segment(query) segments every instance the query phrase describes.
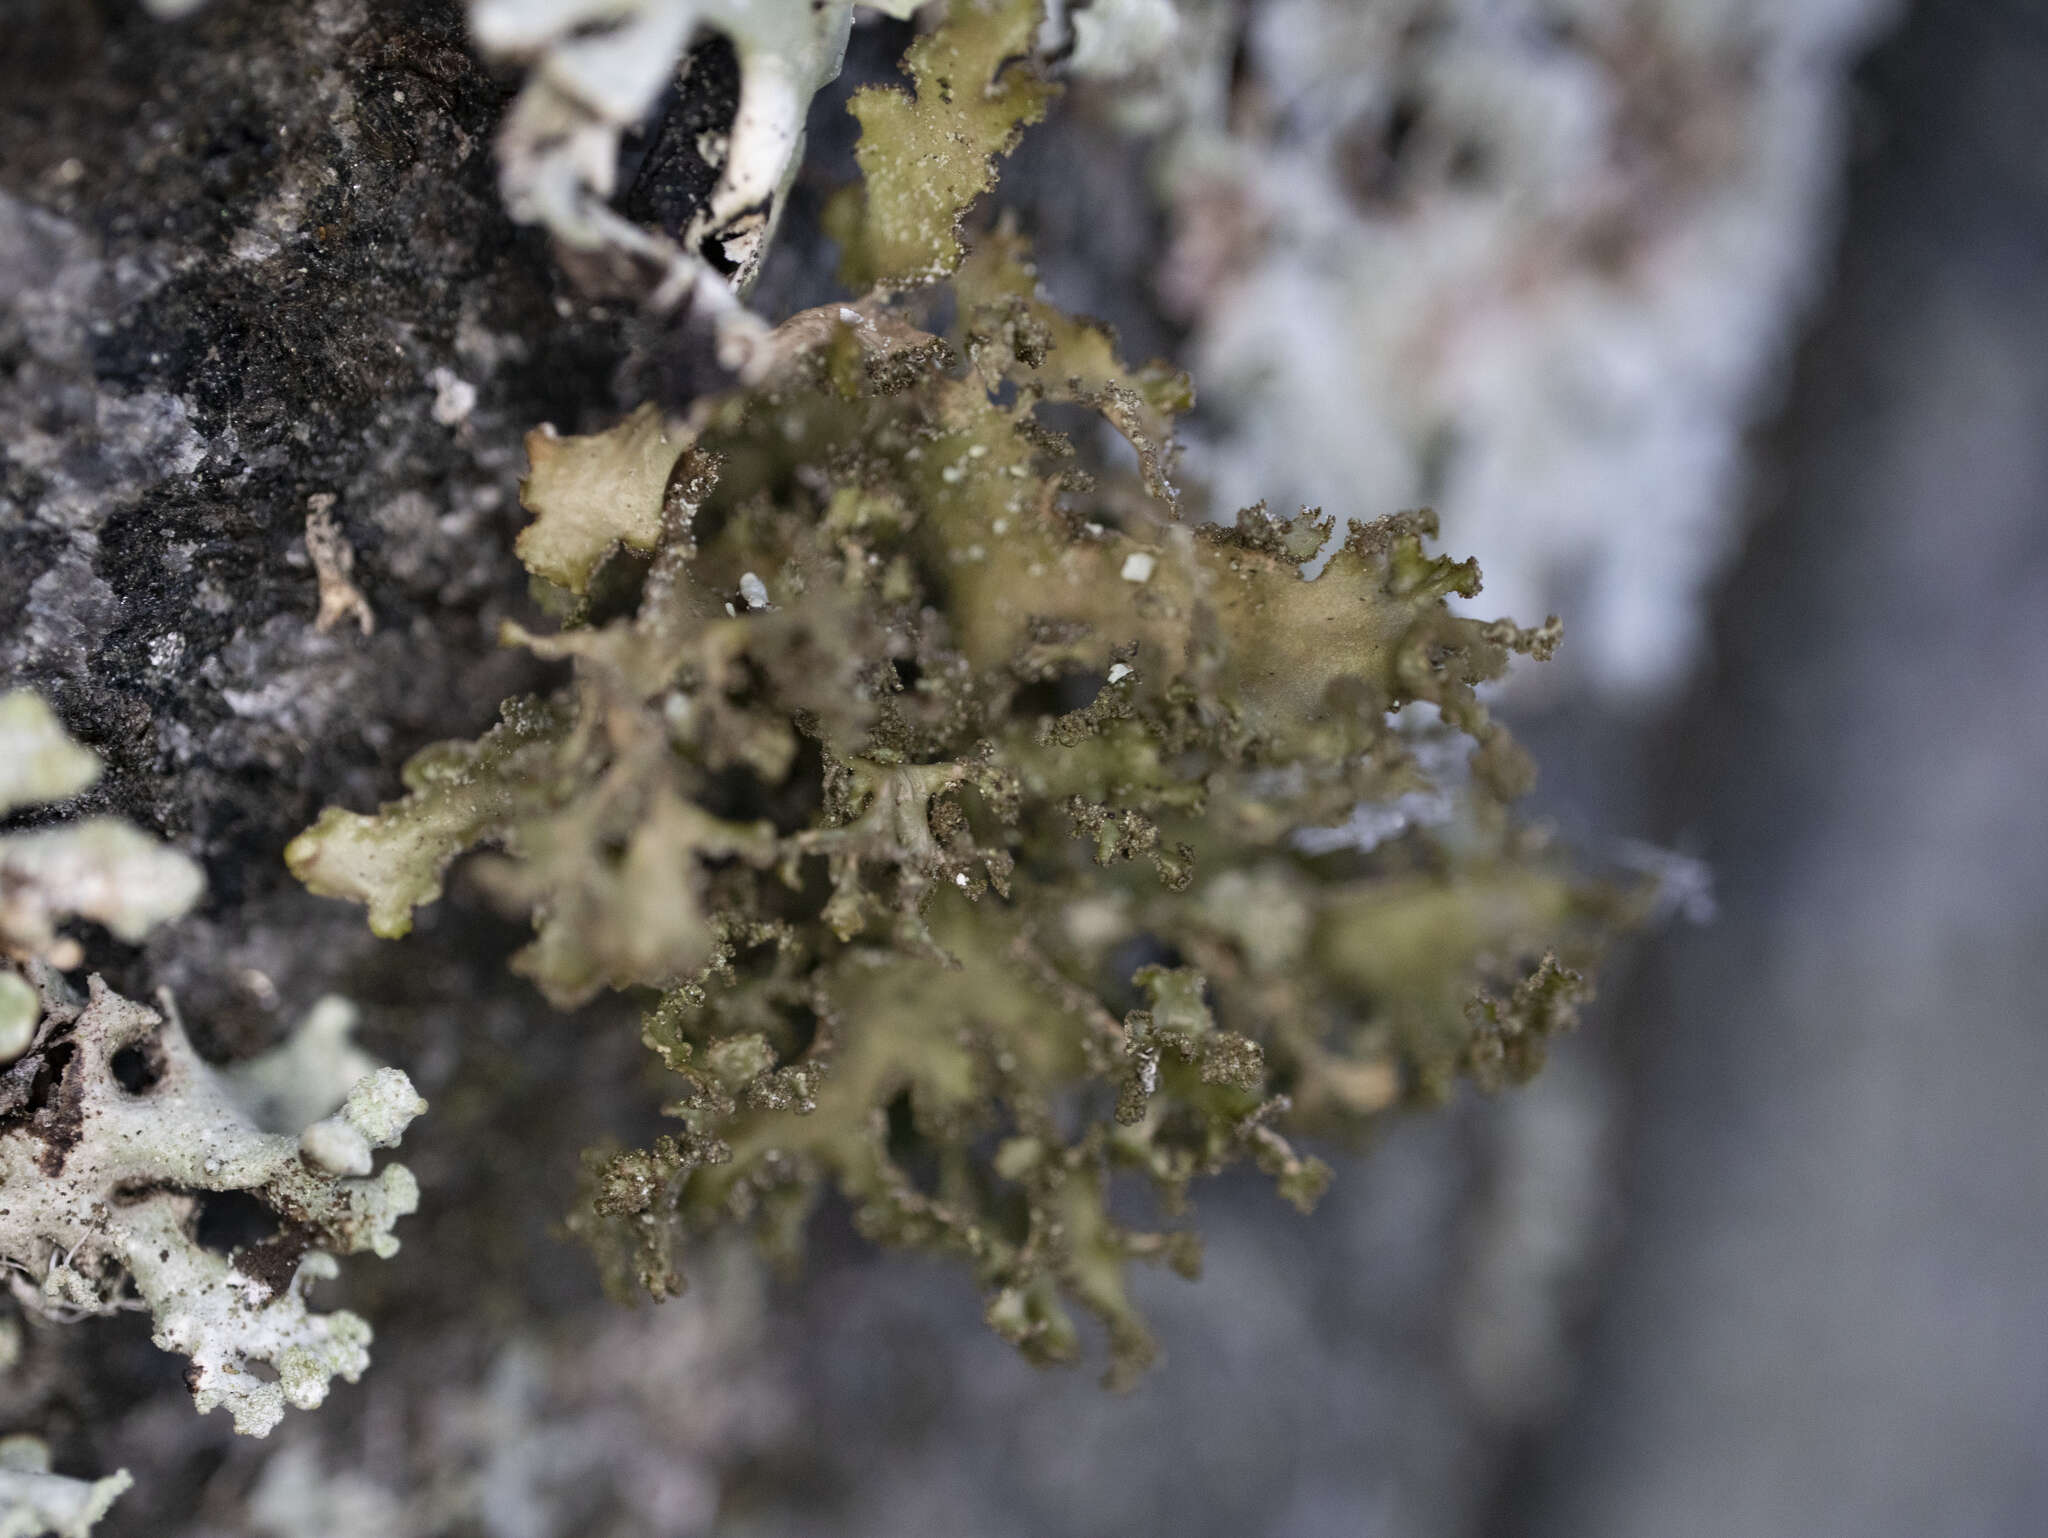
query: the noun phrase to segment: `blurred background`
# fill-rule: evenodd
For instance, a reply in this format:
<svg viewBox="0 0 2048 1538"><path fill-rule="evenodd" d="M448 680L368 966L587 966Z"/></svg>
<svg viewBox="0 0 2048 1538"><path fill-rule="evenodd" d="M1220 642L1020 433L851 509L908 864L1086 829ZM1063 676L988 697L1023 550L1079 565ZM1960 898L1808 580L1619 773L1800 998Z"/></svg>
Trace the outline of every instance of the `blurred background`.
<svg viewBox="0 0 2048 1538"><path fill-rule="evenodd" d="M369 805L412 747L477 725L520 666L489 645L509 593L520 431L615 413L633 318L560 300L544 248L497 212L487 139L508 92L471 61L452 5L228 3L168 25L115 1L12 0L0 68L0 672L41 686L111 763L108 797L207 856L214 901L132 963L137 980L173 983L207 1051L254 1051L323 990L358 1000L371 1047L412 1072L435 1107L406 1151L429 1197L390 1276L348 1279L379 1335L372 1373L258 1445L196 1416L141 1319L29 1331L0 1384L0 1426L49 1436L64 1471L131 1467L139 1482L101 1531L234 1538L1207 1535L1242 1538L2034 1535L2048 1529L2048 268L2048 5L2008 0L1099 0L1071 16L1070 90L1004 176L1054 296L1195 373L1187 462L1221 514L1260 498L1365 515L1429 502L1488 578L1476 610L1567 621L1560 659L1511 681L1500 704L1545 770L1532 808L1589 849L1665 878L1664 923L1609 969L1594 1017L1531 1088L1402 1124L1355 1158L1306 1221L1247 1178L1201 1192L1205 1279L1138 1278L1169 1360L1128 1397L1026 1366L982 1328L974 1293L945 1267L871 1252L827 1222L801 1280L767 1278L740 1252L705 1255L682 1301L632 1312L597 1303L590 1267L554 1234L581 1144L621 1124L640 1049L616 1020L564 1032L502 970L516 934L458 891L399 959L268 871L282 840L327 799ZM888 75L909 31L873 23L814 112L805 176L757 300L772 317L820 297L832 264L815 212L851 168L847 92ZM379 636L313 636L298 528L317 492L338 491Z"/></svg>

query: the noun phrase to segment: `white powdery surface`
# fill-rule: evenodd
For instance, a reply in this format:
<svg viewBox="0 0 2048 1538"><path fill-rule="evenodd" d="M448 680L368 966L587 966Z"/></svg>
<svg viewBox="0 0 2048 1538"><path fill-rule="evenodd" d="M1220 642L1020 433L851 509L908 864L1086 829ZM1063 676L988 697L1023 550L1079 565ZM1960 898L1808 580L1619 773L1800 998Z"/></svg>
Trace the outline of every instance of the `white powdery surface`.
<svg viewBox="0 0 2048 1538"><path fill-rule="evenodd" d="M0 1439L0 1538L84 1538L133 1482L125 1469L95 1481L52 1473L49 1449L38 1437L14 1435Z"/></svg>
<svg viewBox="0 0 2048 1538"><path fill-rule="evenodd" d="M1125 111L1167 130L1163 174L1177 229L1160 290L1193 324L1190 361L1206 407L1189 460L1216 488L1219 513L1263 497L1358 518L1427 502L1441 510L1447 547L1482 561L1485 612L1566 618L1566 673L1619 693L1658 691L1679 680L1701 647L1701 594L1737 542L1743 435L1765 409L1814 280L1843 152L1840 118L1846 69L1895 6L1881 0L1271 0L1251 16L1248 85L1228 86L1234 38L1221 0L1182 0L1182 24L1150 92L1127 93Z"/></svg>
<svg viewBox="0 0 2048 1538"><path fill-rule="evenodd" d="M840 71L856 0L470 0L471 33L487 58L527 64L529 76L500 133L501 188L514 219L543 225L569 247L586 251L612 249L673 265L671 303L688 288L710 299L721 290L697 252L720 249L740 292L752 286L800 156L809 100ZM716 185L678 246L641 229L609 209L622 135L651 114L692 39L707 29L729 37L740 64L740 99ZM871 9L906 16L920 0L864 0Z"/></svg>
<svg viewBox="0 0 2048 1538"><path fill-rule="evenodd" d="M323 1401L333 1376L355 1381L368 1364L369 1325L351 1312L314 1313L305 1296L312 1282L336 1275L335 1253L395 1254L394 1223L417 1207L417 1183L400 1164L366 1179L371 1149L395 1145L412 1118L425 1108L403 1072L383 1067L358 1078L338 1110L296 1135L264 1133L225 1078L199 1059L175 1016L126 1000L95 976L83 1006L44 970L43 1020L30 1053L0 1078L0 1191L0 1254L18 1302L60 1319L141 1306L154 1315L156 1345L192 1359L186 1377L201 1412L225 1404L242 1434L266 1435L289 1405L308 1409ZM245 1192L269 1210L278 1225L274 1236L224 1255L199 1244L194 1226L206 1193Z"/></svg>

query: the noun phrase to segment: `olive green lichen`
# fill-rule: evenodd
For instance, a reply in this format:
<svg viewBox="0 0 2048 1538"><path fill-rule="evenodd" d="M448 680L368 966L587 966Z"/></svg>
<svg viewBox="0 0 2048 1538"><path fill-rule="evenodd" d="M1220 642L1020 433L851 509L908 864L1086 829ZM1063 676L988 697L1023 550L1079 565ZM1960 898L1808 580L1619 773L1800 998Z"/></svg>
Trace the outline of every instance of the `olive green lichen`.
<svg viewBox="0 0 2048 1538"><path fill-rule="evenodd" d="M278 1103L277 1075L258 1062L227 1076L201 1061L168 1003L159 1011L118 996L95 974L82 1000L53 971L41 968L42 1018L31 1050L0 1079L0 1261L18 1303L57 1319L72 1319L140 1307L153 1314L155 1344L191 1359L185 1378L201 1412L225 1405L240 1433L263 1437L291 1407L321 1404L334 1376L354 1382L368 1364L369 1324L352 1312L313 1312L306 1296L313 1282L337 1275L336 1255L367 1251L387 1259L400 1247L392 1226L417 1206L417 1185L403 1165L388 1164L372 1179L373 1149L395 1146L424 1104L398 1069L372 1068L344 1087L330 1076L312 1124L268 1133L238 1095L238 1076L261 1102ZM199 1242L196 1224L207 1193L243 1193L273 1216L275 1233L223 1255ZM287 1070L335 1062L331 1008L315 1049L282 1047Z"/></svg>
<svg viewBox="0 0 2048 1538"><path fill-rule="evenodd" d="M992 159L1009 154L1027 126L1041 120L1055 89L1030 61L1042 18L1041 0L953 0L950 22L912 43L903 60L915 95L893 87L868 87L854 94L850 109L863 127L856 153L863 180L842 195L830 218L830 231L842 244L844 277L856 287L907 287L939 280L956 270L964 254L959 223L972 203L996 184Z"/></svg>
<svg viewBox="0 0 2048 1538"><path fill-rule="evenodd" d="M592 1152L575 1227L621 1290L675 1293L689 1233L737 1224L788 1256L821 1195L835 1191L872 1240L957 1255L976 1273L991 1326L1038 1362L1076 1356L1079 1308L1107 1332L1111 1380L1127 1383L1155 1354L1126 1290L1132 1260L1198 1269L1199 1240L1183 1226L1136 1227L1112 1187L1135 1177L1175 1219L1195 1178L1249 1159L1305 1210L1331 1177L1292 1137L1358 1131L1399 1106L1440 1100L1462 1074L1489 1084L1531 1071L1625 902L1508 815L1531 770L1477 693L1519 653L1547 655L1558 632L1458 617L1446 599L1478 593L1477 568L1430 553L1426 512L1355 525L1312 580L1302 574L1332 526L1248 509L1231 528L1182 523L1173 483L1173 421L1192 401L1184 376L1122 363L1109 333L1046 304L1021 240L1002 226L961 251L956 221L1043 92L1020 70L1036 5L966 0L912 54L918 97L863 98L865 192L838 213L852 265L893 291L797 315L771 336L758 378L666 422L648 410L588 439L535 435L522 551L563 628L506 637L572 669L559 692L511 701L480 741L433 746L406 766L407 795L370 817L332 807L287 852L313 890L365 903L379 933L400 935L467 849L484 888L532 916L537 935L513 963L565 1008L612 987L653 991L642 1035L673 1076L676 1130L645 1150ZM1135 473L1069 435L1073 422L1105 425L1127 448ZM1339 837L1361 806L1383 813L1384 837ZM942 194L919 207L904 178L920 165ZM1442 800L1428 824L1398 814L1415 797Z"/></svg>

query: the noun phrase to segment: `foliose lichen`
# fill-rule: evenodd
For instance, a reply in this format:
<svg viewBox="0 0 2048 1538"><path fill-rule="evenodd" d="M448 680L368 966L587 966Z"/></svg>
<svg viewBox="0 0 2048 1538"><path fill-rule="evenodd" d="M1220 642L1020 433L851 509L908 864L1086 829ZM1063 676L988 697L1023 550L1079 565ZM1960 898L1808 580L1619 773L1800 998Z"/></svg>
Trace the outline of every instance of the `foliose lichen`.
<svg viewBox="0 0 2048 1538"><path fill-rule="evenodd" d="M118 817L94 816L0 836L0 1065L19 1057L33 1028L33 992L16 968L38 959L66 969L79 965L83 952L77 940L59 932L59 925L74 917L96 921L122 940L139 941L155 926L187 912L203 891L204 878L196 862ZM97 782L102 768L96 756L70 739L47 705L31 690L15 690L0 696L0 818L77 795Z"/></svg>
<svg viewBox="0 0 2048 1538"><path fill-rule="evenodd" d="M52 1473L49 1447L38 1438L27 1435L11 1435L0 1439L0 1538L85 1538L134 1481L124 1469L94 1481Z"/></svg>
<svg viewBox="0 0 2048 1538"><path fill-rule="evenodd" d="M1477 568L1430 553L1426 512L1355 526L1313 581L1302 570L1332 534L1327 521L1247 510L1232 527L1183 524L1173 484L1173 421L1192 401L1184 376L1121 362L1110 334L1045 302L1023 242L1005 225L960 245L961 216L1044 91L1027 55L1036 5L963 3L911 52L918 95L857 98L867 182L833 217L869 298L799 314L772 334L759 378L665 420L650 408L591 438L534 437L522 554L562 628L506 638L571 667L564 689L510 701L484 738L428 748L406 767L407 795L370 816L332 808L287 853L312 890L364 903L379 934L402 935L465 850L484 889L533 916L537 936L514 963L565 1008L611 988L649 991L643 1037L675 1077L675 1131L645 1150L593 1152L576 1227L622 1290L674 1293L689 1233L737 1224L788 1255L821 1194L836 1191L870 1239L957 1255L977 1275L991 1326L1038 1362L1077 1355L1076 1307L1105 1328L1112 1381L1128 1382L1155 1353L1126 1289L1133 1260L1197 1269L1199 1240L1183 1226L1137 1226L1112 1184L1136 1176L1175 1218L1194 1178L1249 1159L1305 1210L1331 1173L1292 1138L1357 1130L1397 1107L1440 1099L1462 1073L1489 1085L1527 1076L1584 991L1582 969L1628 904L1508 813L1531 769L1479 698L1516 653L1547 655L1559 632L1454 616L1445 599L1478 592ZM1302 837L1427 792L1450 810L1376 841Z"/></svg>
<svg viewBox="0 0 2048 1538"><path fill-rule="evenodd" d="M862 179L843 193L827 218L828 231L842 246L844 276L855 288L902 287L944 279L957 268L965 250L959 239L960 220L971 204L995 185L993 160L1012 151L1026 126L1041 120L1056 89L1030 59L1044 19L1040 0L964 0L952 24L939 27L911 44L902 61L914 90L872 86L855 93L849 108L864 130L856 151Z"/></svg>
<svg viewBox="0 0 2048 1538"><path fill-rule="evenodd" d="M305 1294L314 1281L337 1274L335 1255L368 1251L386 1259L399 1248L392 1225L417 1207L418 1188L406 1168L391 1163L372 1179L373 1149L394 1146L424 1105L403 1072L382 1067L357 1078L340 1105L295 1133L266 1133L237 1093L236 1082L200 1060L167 1000L160 1011L123 998L95 975L83 1000L51 969L37 965L41 1017L32 1047L0 1079L0 1260L17 1303L50 1317L67 1320L141 1307L154 1316L156 1345L190 1358L186 1379L201 1412L226 1405L239 1432L262 1437L290 1406L317 1406L335 1375L354 1382L366 1367L370 1326L351 1312L314 1313ZM232 1193L265 1217L267 1231L223 1254L200 1240L200 1214L212 1196ZM239 1077L256 1090L277 1079L257 1062ZM301 1053L287 1045L293 1070L306 1066Z"/></svg>

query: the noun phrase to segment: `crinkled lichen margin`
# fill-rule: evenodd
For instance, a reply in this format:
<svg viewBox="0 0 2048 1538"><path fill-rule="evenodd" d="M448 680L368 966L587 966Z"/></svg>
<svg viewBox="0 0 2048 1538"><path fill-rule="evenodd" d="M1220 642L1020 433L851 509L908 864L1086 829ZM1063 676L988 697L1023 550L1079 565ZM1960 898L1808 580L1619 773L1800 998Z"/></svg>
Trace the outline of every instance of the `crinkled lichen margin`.
<svg viewBox="0 0 2048 1538"><path fill-rule="evenodd" d="M125 1469L95 1480L70 1477L52 1472L49 1448L37 1437L19 1434L0 1438L0 1538L86 1538L119 1498L133 1485L132 1477Z"/></svg>
<svg viewBox="0 0 2048 1538"><path fill-rule="evenodd" d="M763 328L737 301L754 285L801 159L806 115L813 96L839 74L856 8L855 0L470 0L470 31L487 59L525 66L527 77L500 130L498 147L501 192L513 218L548 229L563 251L590 269L625 275L657 311L692 304L718 319L727 360L744 368ZM623 136L649 118L692 41L708 32L722 35L733 47L739 74L738 104L729 130L702 143L717 173L711 192L674 235L638 225L612 207ZM865 9L907 18L922 0L859 0Z"/></svg>
<svg viewBox="0 0 2048 1538"><path fill-rule="evenodd" d="M118 817L94 816L0 836L0 1065L13 1060L26 1047L33 1024L32 992L11 967L39 959L68 970L80 964L83 948L60 927L75 917L97 922L123 941L138 942L157 926L189 911L204 889L204 876L195 861ZM71 739L47 704L30 689L0 694L0 817L69 799L94 785L102 772L98 757Z"/></svg>
<svg viewBox="0 0 2048 1538"><path fill-rule="evenodd" d="M191 1359L186 1378L200 1411L226 1406L239 1433L265 1436L291 1406L308 1409L322 1402L334 1377L354 1382L368 1365L369 1324L352 1312L315 1313L306 1297L313 1282L337 1274L335 1256L366 1251L386 1259L399 1249L393 1225L417 1207L418 1187L402 1164L372 1174L373 1150L394 1146L424 1104L398 1069L377 1069L358 1079L337 1109L294 1134L265 1132L239 1098L231 1081L198 1058L168 1001L158 1010L122 997L95 975L83 1000L51 968L36 967L42 1014L33 1046L0 1079L0 1255L16 1302L52 1318L73 1319L138 1307L152 1313L156 1345ZM223 1256L199 1243L195 1225L209 1193L241 1193L263 1205L277 1225L270 1236Z"/></svg>

